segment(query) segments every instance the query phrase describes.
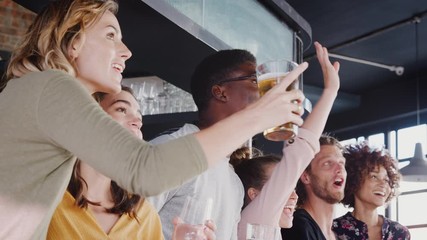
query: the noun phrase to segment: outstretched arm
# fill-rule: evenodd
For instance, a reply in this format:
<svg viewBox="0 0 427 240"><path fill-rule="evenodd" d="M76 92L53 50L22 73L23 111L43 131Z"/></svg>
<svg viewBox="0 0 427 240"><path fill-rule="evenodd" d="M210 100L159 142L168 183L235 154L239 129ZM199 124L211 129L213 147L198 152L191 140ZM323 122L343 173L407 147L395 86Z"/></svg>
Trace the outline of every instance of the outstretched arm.
<svg viewBox="0 0 427 240"><path fill-rule="evenodd" d="M260 193L242 212L242 218L239 224L239 239L244 239L246 230L246 223L256 223L274 226L278 226L280 215L296 184L299 177L319 150L319 138L324 128L326 121L335 99L339 88L339 78L338 74L339 68L339 63L332 64L329 60L328 51L317 42L315 44L318 59L323 71L324 83L324 89L322 95L312 111L307 118L301 128L298 135L293 143L284 148L282 160L277 165L270 178L263 187Z"/></svg>

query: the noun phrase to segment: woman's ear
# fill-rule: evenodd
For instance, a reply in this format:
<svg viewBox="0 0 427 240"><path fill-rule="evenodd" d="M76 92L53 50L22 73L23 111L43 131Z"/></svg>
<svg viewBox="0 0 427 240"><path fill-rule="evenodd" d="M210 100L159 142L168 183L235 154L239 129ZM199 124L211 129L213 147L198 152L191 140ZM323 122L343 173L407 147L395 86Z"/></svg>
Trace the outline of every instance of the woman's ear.
<svg viewBox="0 0 427 240"><path fill-rule="evenodd" d="M74 60L75 59L79 56L80 51L83 46L83 37L76 37L70 45L68 50L68 54L70 58Z"/></svg>
<svg viewBox="0 0 427 240"><path fill-rule="evenodd" d="M250 187L247 191L249 199L252 201L259 193L259 190L256 189L252 187Z"/></svg>

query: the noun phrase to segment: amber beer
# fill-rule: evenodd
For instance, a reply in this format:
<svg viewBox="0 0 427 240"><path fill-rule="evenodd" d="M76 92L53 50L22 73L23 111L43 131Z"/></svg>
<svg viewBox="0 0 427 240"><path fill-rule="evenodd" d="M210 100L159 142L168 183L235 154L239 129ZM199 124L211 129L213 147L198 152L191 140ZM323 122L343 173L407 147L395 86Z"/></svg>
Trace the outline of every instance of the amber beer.
<svg viewBox="0 0 427 240"><path fill-rule="evenodd" d="M257 67L258 77L258 85L261 98L264 94L278 83L287 75L287 73L297 66L295 63L289 61L283 60L276 61L272 61L262 64ZM293 139L297 135L298 131L298 126L290 122L279 126L265 130L263 133L265 138L272 141L281 141ZM288 86L287 91L294 89L299 89L299 81L297 78L292 84Z"/></svg>

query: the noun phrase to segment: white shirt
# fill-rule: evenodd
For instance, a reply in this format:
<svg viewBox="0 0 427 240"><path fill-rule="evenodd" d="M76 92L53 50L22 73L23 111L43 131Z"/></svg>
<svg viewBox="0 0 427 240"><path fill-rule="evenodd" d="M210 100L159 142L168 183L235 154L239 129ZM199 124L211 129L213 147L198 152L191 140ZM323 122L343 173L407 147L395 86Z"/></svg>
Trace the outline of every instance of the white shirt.
<svg viewBox="0 0 427 240"><path fill-rule="evenodd" d="M173 228L172 219L180 214L187 196L195 197L206 202L209 197L213 199L212 219L215 223L217 227L216 233L217 239L225 240L230 239L234 240L237 239L237 226L240 219L241 208L243 204L244 191L243 186L239 178L235 173L229 162L224 160L220 164L196 177L179 187L155 197L147 198L159 212L162 223L163 231L165 239L171 239ZM198 127L192 124L186 124L181 128L172 134L159 136L150 142L156 144L162 143L179 137L200 131Z"/></svg>

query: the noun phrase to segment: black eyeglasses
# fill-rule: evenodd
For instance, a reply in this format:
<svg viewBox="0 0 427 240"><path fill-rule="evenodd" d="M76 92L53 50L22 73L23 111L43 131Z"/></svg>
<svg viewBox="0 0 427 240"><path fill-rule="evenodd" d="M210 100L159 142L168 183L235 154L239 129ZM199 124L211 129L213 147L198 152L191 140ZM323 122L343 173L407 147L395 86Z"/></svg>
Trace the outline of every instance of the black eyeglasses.
<svg viewBox="0 0 427 240"><path fill-rule="evenodd" d="M252 79L257 80L257 76L256 73L253 73L253 74L245 76L243 76L232 78L227 79L219 81L219 82L216 83L219 84L220 84L228 82L239 81Z"/></svg>

